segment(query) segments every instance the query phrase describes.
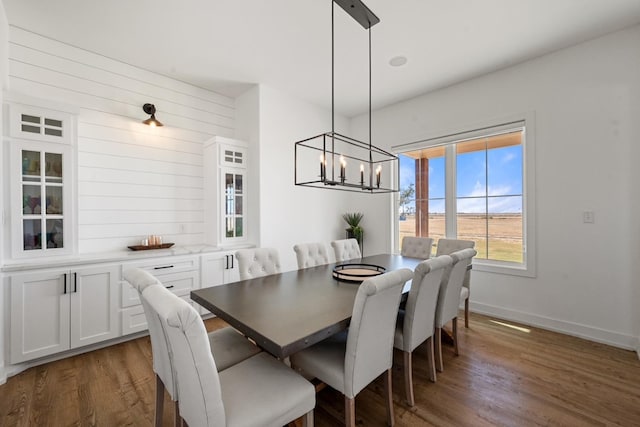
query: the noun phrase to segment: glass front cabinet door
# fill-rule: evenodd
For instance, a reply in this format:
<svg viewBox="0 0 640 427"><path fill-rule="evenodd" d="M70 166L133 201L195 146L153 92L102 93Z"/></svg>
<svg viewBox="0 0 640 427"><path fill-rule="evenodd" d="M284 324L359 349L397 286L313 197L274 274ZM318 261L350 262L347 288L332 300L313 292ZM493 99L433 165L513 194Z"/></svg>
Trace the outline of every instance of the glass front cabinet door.
<svg viewBox="0 0 640 427"><path fill-rule="evenodd" d="M70 252L70 235L69 231L71 212L70 190L71 147L63 145L34 142L22 142L13 140L11 160L12 164L12 228L14 257L62 254Z"/></svg>
<svg viewBox="0 0 640 427"><path fill-rule="evenodd" d="M241 239L245 237L244 233L245 227L245 214L244 210L245 200L245 174L244 170L229 168L222 168L222 172L224 187L224 209L223 216L224 240L237 239Z"/></svg>

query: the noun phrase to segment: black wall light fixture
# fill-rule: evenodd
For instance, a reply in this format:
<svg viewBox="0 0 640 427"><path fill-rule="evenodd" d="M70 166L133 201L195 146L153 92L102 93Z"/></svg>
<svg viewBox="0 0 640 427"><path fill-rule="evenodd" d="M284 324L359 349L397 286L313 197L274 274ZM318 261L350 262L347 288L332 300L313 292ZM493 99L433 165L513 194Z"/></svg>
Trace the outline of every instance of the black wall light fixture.
<svg viewBox="0 0 640 427"><path fill-rule="evenodd" d="M150 118L147 119L142 122L144 124L149 125L153 127L158 126L163 126L163 124L156 119L155 116L156 109L154 105L155 104L145 103L143 106L143 110L146 114L150 114Z"/></svg>
<svg viewBox="0 0 640 427"><path fill-rule="evenodd" d="M381 21L361 0L331 0L332 5L331 36L331 88L331 102L332 126L331 131L295 143L295 162L294 167L295 185L356 192L375 193L389 193L398 191L399 179L399 160L397 156L372 145L371 102L372 85L371 80L371 27ZM336 3L368 32L369 76L369 103L368 107L369 119L369 139L368 143L335 133L335 76L334 7Z"/></svg>

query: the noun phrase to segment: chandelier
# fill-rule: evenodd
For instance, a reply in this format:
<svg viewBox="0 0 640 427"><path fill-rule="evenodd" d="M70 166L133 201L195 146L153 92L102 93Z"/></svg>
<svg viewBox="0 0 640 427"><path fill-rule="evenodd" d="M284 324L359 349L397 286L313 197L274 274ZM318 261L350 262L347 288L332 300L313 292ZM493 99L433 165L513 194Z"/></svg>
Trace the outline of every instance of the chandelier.
<svg viewBox="0 0 640 427"><path fill-rule="evenodd" d="M331 65L332 69L331 86L331 108L332 120L331 131L302 140L295 143L295 185L347 191L373 193L385 193L396 192L399 181L399 161L398 157L382 149L372 145L371 102L372 85L371 80L371 27L381 21L361 0L332 0L331 40L332 50ZM369 85L368 122L369 142L364 142L335 132L335 100L334 7L336 3L368 32Z"/></svg>

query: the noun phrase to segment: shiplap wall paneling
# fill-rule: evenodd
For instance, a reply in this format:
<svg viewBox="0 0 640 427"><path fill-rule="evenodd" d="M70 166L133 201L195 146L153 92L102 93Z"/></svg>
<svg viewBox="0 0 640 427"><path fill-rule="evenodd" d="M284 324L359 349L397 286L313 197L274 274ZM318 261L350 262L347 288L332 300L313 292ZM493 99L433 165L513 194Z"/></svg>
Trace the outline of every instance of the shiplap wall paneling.
<svg viewBox="0 0 640 427"><path fill-rule="evenodd" d="M10 27L9 78L11 91L66 103L79 108L77 152L79 252L83 253L120 250L129 245L137 244L147 234L163 235L164 241L184 245L202 243L203 236L203 142L215 135L233 137L235 124L234 99L110 59L15 27ZM148 102L156 105L158 119L166 125L161 128L151 128L140 123L147 118L141 106Z"/></svg>

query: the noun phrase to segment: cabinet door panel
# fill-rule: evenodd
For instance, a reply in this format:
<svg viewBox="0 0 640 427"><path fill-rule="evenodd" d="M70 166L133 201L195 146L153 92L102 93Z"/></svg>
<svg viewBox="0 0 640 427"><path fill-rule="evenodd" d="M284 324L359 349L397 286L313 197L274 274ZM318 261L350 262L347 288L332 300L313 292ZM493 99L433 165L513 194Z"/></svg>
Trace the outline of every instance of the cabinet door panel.
<svg viewBox="0 0 640 427"><path fill-rule="evenodd" d="M12 249L14 257L35 257L73 253L72 219L71 198L73 182L73 175L71 165L72 150L70 146L29 141L11 141L11 218L18 225L12 233Z"/></svg>
<svg viewBox="0 0 640 427"><path fill-rule="evenodd" d="M70 344L69 335L69 320L70 300L69 295L65 293L64 279L67 278L67 291L69 291L69 277L64 270L46 273L15 275L11 277L11 363L16 363L52 354L69 349Z"/></svg>
<svg viewBox="0 0 640 427"><path fill-rule="evenodd" d="M92 344L120 336L117 312L118 283L117 279L119 271L118 266L105 266L93 268L79 269L72 272L71 313L71 348Z"/></svg>

